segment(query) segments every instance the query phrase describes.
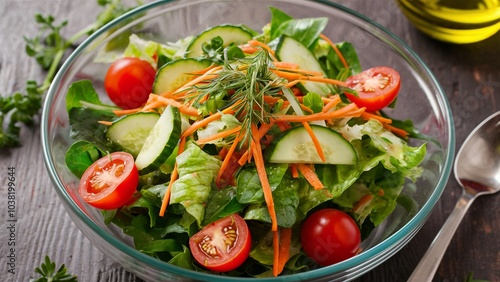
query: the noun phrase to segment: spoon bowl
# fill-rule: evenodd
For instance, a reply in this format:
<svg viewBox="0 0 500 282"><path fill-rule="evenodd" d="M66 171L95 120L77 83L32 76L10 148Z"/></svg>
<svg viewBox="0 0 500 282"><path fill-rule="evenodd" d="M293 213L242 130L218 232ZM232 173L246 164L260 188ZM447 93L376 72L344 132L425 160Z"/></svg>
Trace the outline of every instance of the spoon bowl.
<svg viewBox="0 0 500 282"><path fill-rule="evenodd" d="M431 281L448 246L455 232L467 210L472 203L479 195L492 194L500 191L500 110L487 118L475 128L464 142L455 159L454 172L456 178L463 191L454 209L450 215L416 268L410 277L408 281Z"/></svg>

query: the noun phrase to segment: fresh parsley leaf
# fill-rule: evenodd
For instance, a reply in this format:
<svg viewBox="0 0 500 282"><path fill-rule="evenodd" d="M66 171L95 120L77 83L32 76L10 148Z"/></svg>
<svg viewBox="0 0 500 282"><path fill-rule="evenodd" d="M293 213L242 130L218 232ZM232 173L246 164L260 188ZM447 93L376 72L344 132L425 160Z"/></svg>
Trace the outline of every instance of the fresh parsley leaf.
<svg viewBox="0 0 500 282"><path fill-rule="evenodd" d="M65 265L63 264L57 269L55 262L52 262L48 256L45 256L44 262L40 265L42 266L36 268L35 271L41 277L35 278L31 278L29 282L77 282L77 276L74 276L68 273Z"/></svg>

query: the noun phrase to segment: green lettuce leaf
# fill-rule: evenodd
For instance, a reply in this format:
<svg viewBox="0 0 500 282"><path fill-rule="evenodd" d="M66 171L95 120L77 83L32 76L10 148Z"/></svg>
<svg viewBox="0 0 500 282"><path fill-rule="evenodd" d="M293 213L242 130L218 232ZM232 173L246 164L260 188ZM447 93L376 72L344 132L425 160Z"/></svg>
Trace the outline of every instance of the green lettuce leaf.
<svg viewBox="0 0 500 282"><path fill-rule="evenodd" d="M176 159L178 168L179 177L172 186L170 203L174 204L179 203L183 205L187 212L195 218L200 227L202 224L205 212L205 206L211 191L211 185L221 165L221 161L203 151L194 142L187 142L185 151L180 154Z"/></svg>

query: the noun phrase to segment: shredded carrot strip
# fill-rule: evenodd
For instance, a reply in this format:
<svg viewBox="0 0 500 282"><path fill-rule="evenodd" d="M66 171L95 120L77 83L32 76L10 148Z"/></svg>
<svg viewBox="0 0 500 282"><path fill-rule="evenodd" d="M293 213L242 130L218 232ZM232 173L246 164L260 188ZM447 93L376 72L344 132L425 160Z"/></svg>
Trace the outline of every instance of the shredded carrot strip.
<svg viewBox="0 0 500 282"><path fill-rule="evenodd" d="M173 183L177 180L178 176L177 162L176 164L175 162L174 168L171 174L169 185L168 185L164 195L160 209L159 216L161 216L163 217L166 211L167 206L170 200L171 191Z"/></svg>
<svg viewBox="0 0 500 282"><path fill-rule="evenodd" d="M315 190L319 190L324 188L324 186L314 171L309 165L301 163L296 164L296 165L299 171Z"/></svg>
<svg viewBox="0 0 500 282"><path fill-rule="evenodd" d="M367 194L363 196L362 196L355 206L354 206L352 211L355 212L361 208L366 204L372 200L373 199L373 195L371 194Z"/></svg>
<svg viewBox="0 0 500 282"><path fill-rule="evenodd" d="M305 122L323 120L327 120L335 118L360 116L362 112L364 112L366 108L359 108L353 103L352 103L342 108L334 111L323 113L318 113L307 115L302 116L290 115L274 116L272 119L276 122Z"/></svg>
<svg viewBox="0 0 500 282"><path fill-rule="evenodd" d="M326 160L322 147L317 137L310 126L307 122L302 122L303 125L306 130L310 136L313 143L318 154L318 155L323 162L327 161Z"/></svg>
<svg viewBox="0 0 500 282"><path fill-rule="evenodd" d="M174 168L171 174L169 185L168 185L164 195L160 209L159 216L164 216L167 207L170 200L171 193L171 189L173 184L177 179L178 178L178 174L177 163L175 163ZM178 145L178 155L182 153L184 151L186 143L186 138L181 138L181 139Z"/></svg>
<svg viewBox="0 0 500 282"><path fill-rule="evenodd" d="M291 164L290 166L291 172L293 178L298 178L299 176L298 170L296 165L295 164Z"/></svg>
<svg viewBox="0 0 500 282"><path fill-rule="evenodd" d="M378 195L381 196L383 196L385 193L383 189L381 187L378 191Z"/></svg>
<svg viewBox="0 0 500 282"><path fill-rule="evenodd" d="M275 68L270 68L270 70L285 75L285 73L294 74L299 74L303 75L314 76L323 77L323 73L321 72L309 70L301 69L293 69L277 67Z"/></svg>
<svg viewBox="0 0 500 282"><path fill-rule="evenodd" d="M272 127L274 124L274 122L272 120L270 123L266 124L262 124L257 133L259 135L254 136L255 140L259 140L260 141ZM242 166L246 163L251 161L251 154L252 154L251 150L247 150L240 158L238 161L238 163L241 167Z"/></svg>
<svg viewBox="0 0 500 282"><path fill-rule="evenodd" d="M107 126L111 126L113 123L114 122L108 121L98 121L99 124L102 124Z"/></svg>
<svg viewBox="0 0 500 282"><path fill-rule="evenodd" d="M303 80L305 76L299 73L284 71L273 69L270 70L277 75L290 81L292 81L299 80L297 81Z"/></svg>
<svg viewBox="0 0 500 282"><path fill-rule="evenodd" d="M223 147L219 152L218 155L222 158L220 159L224 159L226 157L229 150L227 147Z"/></svg>
<svg viewBox="0 0 500 282"><path fill-rule="evenodd" d="M336 95L336 99L332 99L323 107L322 112L325 112L323 113L330 111L332 109L341 102L340 96Z"/></svg>
<svg viewBox="0 0 500 282"><path fill-rule="evenodd" d="M259 140L252 139L250 145L252 152L253 157L259 178L261 182L265 201L267 205L269 213L271 219L272 231L277 231L277 221L276 214L274 206L274 201L272 195L272 189L268 179L262 154L262 151ZM258 130L254 124L252 124L252 136L259 136Z"/></svg>
<svg viewBox="0 0 500 282"><path fill-rule="evenodd" d="M211 66L207 67L204 69L191 72L191 74L199 75L204 74L213 69L214 68L220 67L216 65L209 65Z"/></svg>
<svg viewBox="0 0 500 282"><path fill-rule="evenodd" d="M217 139L224 138L235 133L240 131L242 127L243 126L237 126L237 127L214 134L211 136L205 138L199 139L195 142L198 144L204 144Z"/></svg>
<svg viewBox="0 0 500 282"><path fill-rule="evenodd" d="M153 101L151 104L155 104L155 107L158 107L162 105L170 105L179 109L179 111L187 115L198 117L200 113L199 114L198 109L189 106L181 103L173 99L154 94L149 95ZM157 101L161 103L157 104L156 103Z"/></svg>
<svg viewBox="0 0 500 282"><path fill-rule="evenodd" d="M278 61L274 61L273 64L276 68L287 69L295 70L299 69L299 65L295 63L287 62Z"/></svg>
<svg viewBox="0 0 500 282"><path fill-rule="evenodd" d="M365 113L362 113L361 117L366 120L373 119L375 119L383 123L387 124L391 124L392 122L392 120L388 118L385 118L379 115L367 112L363 112Z"/></svg>
<svg viewBox="0 0 500 282"><path fill-rule="evenodd" d="M244 53L249 54L253 54L259 50L256 47L252 46L251 46L248 44L243 44L245 45L240 45L239 47Z"/></svg>
<svg viewBox="0 0 500 282"><path fill-rule="evenodd" d="M296 84L302 82L299 80L293 80L284 85L284 87L290 88L296 85ZM296 95L295 92L294 94Z"/></svg>
<svg viewBox="0 0 500 282"><path fill-rule="evenodd" d="M121 116L136 113L138 112L143 108L141 107L137 108L131 109L125 109L113 110L113 113L118 116Z"/></svg>
<svg viewBox="0 0 500 282"><path fill-rule="evenodd" d="M243 139L244 135L242 134L238 134L238 135L231 146L230 147L227 151L227 153L224 157L224 159L222 163L216 178L216 183L220 183L221 178L225 171L234 152L236 148L238 143ZM241 125L240 128L241 130Z"/></svg>
<svg viewBox="0 0 500 282"><path fill-rule="evenodd" d="M287 261L288 261L290 254L291 241L292 233L292 228L280 228L279 233L279 259L277 269L277 274L273 276L275 276L279 275L283 270Z"/></svg>
<svg viewBox="0 0 500 282"><path fill-rule="evenodd" d="M213 73L220 70L224 67L222 66L215 66L206 71L205 73L201 75L196 77L174 91L173 92L174 95L180 97L189 89L189 87L193 86L205 80L209 80L217 77L218 75ZM172 95L172 92L166 92L159 95L162 95L160 96Z"/></svg>
<svg viewBox="0 0 500 282"><path fill-rule="evenodd" d="M273 268L272 270L273 276L278 276L279 274L278 269L279 265L280 251L280 240L279 231L277 230L273 230Z"/></svg>
<svg viewBox="0 0 500 282"><path fill-rule="evenodd" d="M314 111L310 108L303 104L299 104L301 109L311 114L312 113L314 113Z"/></svg>
<svg viewBox="0 0 500 282"><path fill-rule="evenodd" d="M384 122L383 127L389 130L398 136L404 139L407 139L409 134L406 130L398 128L389 124L385 124Z"/></svg>
<svg viewBox="0 0 500 282"><path fill-rule="evenodd" d="M164 102L157 100L150 102L145 105L144 106L140 111L142 112L146 112L154 109L159 108L165 105Z"/></svg>
<svg viewBox="0 0 500 282"><path fill-rule="evenodd" d="M253 47L259 46L268 51L271 56L272 56L274 61L276 61L275 56L275 52L267 45L266 44L256 40L251 40L247 43L251 46L255 46Z"/></svg>
<svg viewBox="0 0 500 282"><path fill-rule="evenodd" d="M336 44L335 44L327 37L323 34L320 34L320 37L328 43L332 48L340 59L345 68L348 68L349 66L345 58L338 48L337 48Z"/></svg>
<svg viewBox="0 0 500 282"><path fill-rule="evenodd" d="M191 135L197 130L207 125L211 122L220 119L222 116L222 114L233 114L234 112L233 108L238 104L234 104L234 105L225 109L221 112L217 112L209 116L202 120L194 122L194 123L183 132L182 136L186 137Z"/></svg>
<svg viewBox="0 0 500 282"><path fill-rule="evenodd" d="M313 76L305 76L301 79L306 80L308 80L316 82L318 82L330 84L343 86L347 87L347 85L345 82L338 80L323 77Z"/></svg>

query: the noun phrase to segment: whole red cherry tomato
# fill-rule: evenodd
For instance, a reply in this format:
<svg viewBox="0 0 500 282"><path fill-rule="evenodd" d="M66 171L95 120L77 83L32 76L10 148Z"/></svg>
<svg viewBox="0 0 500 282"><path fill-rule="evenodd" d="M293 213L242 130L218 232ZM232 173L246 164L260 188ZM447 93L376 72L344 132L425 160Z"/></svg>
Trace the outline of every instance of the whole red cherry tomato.
<svg viewBox="0 0 500 282"><path fill-rule="evenodd" d="M347 214L337 209L322 209L313 213L305 220L301 230L301 242L304 252L317 263L322 266L334 264L347 259L355 255L358 251L361 241L361 237L359 228L355 221Z"/></svg>
<svg viewBox="0 0 500 282"><path fill-rule="evenodd" d="M124 109L131 109L139 107L146 102L152 89L156 73L155 69L147 62L136 58L128 57L124 57L113 62L108 70L104 80L104 87L109 97L115 104Z"/></svg>

